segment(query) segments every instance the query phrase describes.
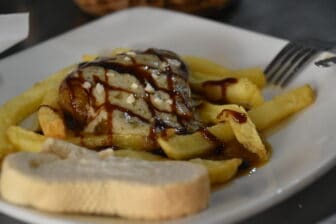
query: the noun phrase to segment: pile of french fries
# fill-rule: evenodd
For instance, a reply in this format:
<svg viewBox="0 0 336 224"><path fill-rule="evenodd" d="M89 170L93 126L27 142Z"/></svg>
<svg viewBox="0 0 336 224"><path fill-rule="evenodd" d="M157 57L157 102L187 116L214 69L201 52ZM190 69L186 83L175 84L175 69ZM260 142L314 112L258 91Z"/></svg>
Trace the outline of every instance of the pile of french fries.
<svg viewBox="0 0 336 224"><path fill-rule="evenodd" d="M142 145L144 140L143 136L123 135L113 136L114 143L122 149L114 151L115 156L129 157L146 160L185 160L205 166L208 170L210 179L212 184L220 184L226 182L235 176L240 165L244 162L254 160L254 162L263 163L269 160L270 152L259 133L270 128L289 116L299 111L313 103L315 96L314 92L308 84L286 92L268 101L263 100L262 89L266 86L265 76L260 68L252 68L241 70L231 70L202 58L190 56L183 57L190 70L189 82L193 93L206 97L195 112L199 118L206 126L206 131L213 135L226 146L220 153L217 149L219 145L205 138L201 130L191 134L179 135L173 131L167 136L158 138L158 143L166 157L146 151L136 150ZM104 135L98 136L76 137L67 129L61 114L51 108L58 108L58 89L61 82L76 66L72 65L54 74L17 96L11 99L0 107L0 159L4 158L7 154L18 151L25 151L40 152L42 143L49 137L61 139L80 145L84 142L85 146L94 148L104 145L108 136ZM236 78L238 81L226 87L226 98L227 104L213 104L210 100L217 100L221 97L220 92L221 86L213 85L204 86L203 83L210 80L222 80L228 78ZM39 130L31 130L21 127L20 122L35 113L37 114ZM239 123L229 111L234 111L246 117L246 122ZM82 60L87 61L95 59L97 55L85 55ZM119 50L113 51L112 55L123 51Z"/></svg>

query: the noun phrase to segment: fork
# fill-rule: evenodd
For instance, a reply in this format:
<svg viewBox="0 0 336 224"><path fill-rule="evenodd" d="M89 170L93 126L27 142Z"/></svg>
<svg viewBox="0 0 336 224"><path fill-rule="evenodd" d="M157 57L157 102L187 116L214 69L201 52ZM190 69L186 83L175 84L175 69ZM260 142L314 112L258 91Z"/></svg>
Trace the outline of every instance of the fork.
<svg viewBox="0 0 336 224"><path fill-rule="evenodd" d="M329 67L336 64L336 56L331 57L326 59L324 59L314 62L315 65L319 67L325 67L323 68Z"/></svg>
<svg viewBox="0 0 336 224"><path fill-rule="evenodd" d="M301 40L302 41L289 42L275 57L265 69L266 78L269 84L278 85L276 86L284 87L292 80L307 63L322 50L327 50L331 48L332 44L329 42L311 39Z"/></svg>

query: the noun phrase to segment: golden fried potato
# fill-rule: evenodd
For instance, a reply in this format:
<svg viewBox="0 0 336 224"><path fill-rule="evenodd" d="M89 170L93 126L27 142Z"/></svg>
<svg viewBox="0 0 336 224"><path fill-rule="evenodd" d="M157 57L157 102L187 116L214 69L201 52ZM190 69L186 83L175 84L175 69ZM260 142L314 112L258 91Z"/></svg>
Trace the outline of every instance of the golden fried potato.
<svg viewBox="0 0 336 224"><path fill-rule="evenodd" d="M253 122L257 127L258 130L264 130L271 127L280 121L293 114L307 107L313 103L315 99L315 94L313 90L310 85L305 85L289 91L275 97L271 100L257 107L252 109L248 112L249 116Z"/></svg>
<svg viewBox="0 0 336 224"><path fill-rule="evenodd" d="M37 152L41 151L41 147L43 142L47 139L47 137L25 129L18 126L11 126L6 130L5 134L7 135L8 139L13 146L14 146L16 150L21 151L26 151Z"/></svg>
<svg viewBox="0 0 336 224"><path fill-rule="evenodd" d="M202 165L206 167L207 168L211 184L222 184L227 182L235 176L238 170L238 169L242 162L242 160L237 158L233 159L225 160L218 160L216 161L212 160L208 160L196 158L197 159L193 159L189 160L190 162Z"/></svg>
<svg viewBox="0 0 336 224"><path fill-rule="evenodd" d="M168 157L174 159L181 160L193 158L202 156L209 153L213 150L216 145L213 142L205 140L201 132L198 131L192 134L186 135L175 135L172 137L166 139L161 137L157 140L160 146Z"/></svg>
<svg viewBox="0 0 336 224"><path fill-rule="evenodd" d="M44 105L43 105L39 108L38 113L38 117L40 125L44 135L48 137L63 139L66 137L66 127L63 119L61 115L60 115L52 108L48 106Z"/></svg>
<svg viewBox="0 0 336 224"><path fill-rule="evenodd" d="M264 101L261 91L256 85L246 78L230 78L215 80L206 81L202 80L197 80L190 77L190 83L192 90L197 92L205 96L209 101L219 103L221 104L226 103L236 104L241 105L247 108L250 108L261 105Z"/></svg>
<svg viewBox="0 0 336 224"><path fill-rule="evenodd" d="M158 147L148 139L148 136L139 135L131 134L113 134L111 135L86 135L79 137L70 137L66 139L68 141L74 144L83 146L92 149L102 148L106 147L115 146L124 149L130 148L136 150L152 150Z"/></svg>
<svg viewBox="0 0 336 224"><path fill-rule="evenodd" d="M296 112L303 109L307 107L314 102L315 98L315 94L312 88L308 85L304 85L284 93L263 104L248 111L248 114L252 121L256 126L259 131L265 130L266 129ZM206 123L219 123L218 115L223 109L221 105L216 105L204 102L198 111L200 116L201 120Z"/></svg>
<svg viewBox="0 0 336 224"><path fill-rule="evenodd" d="M71 137L65 139L65 140L77 145L84 146L92 149L109 147L112 145L111 141L113 138L113 145L117 146L121 148L130 148L130 146L136 146L132 149L142 148L142 144L147 140L142 136L130 135L115 135L111 136L105 135L101 135L99 136L93 136ZM7 129L5 134L7 135L10 143L14 146L17 151L40 151L43 141L47 139L47 136L41 135L18 126L12 126Z"/></svg>
<svg viewBox="0 0 336 224"><path fill-rule="evenodd" d="M213 80L223 79L228 77L245 78L249 79L253 83L260 88L262 88L266 85L266 81L265 76L261 68L252 68L236 70L232 70L208 60L203 58L191 56L185 56L181 58L186 62L186 63L191 71L191 75L194 79Z"/></svg>
<svg viewBox="0 0 336 224"><path fill-rule="evenodd" d="M64 122L62 114L58 112L59 108L58 101L58 97L59 83L57 84L48 90L44 97L41 105L39 108L38 113L38 117L39 123L44 135L48 137L51 137L63 139L66 137L66 129L65 122Z"/></svg>
<svg viewBox="0 0 336 224"><path fill-rule="evenodd" d="M261 161L268 161L268 154L266 149L258 133L254 124L249 117L247 113L243 107L236 105L222 105L222 110L217 117L220 122L224 121L228 122L232 129L235 136L239 143L241 143L245 148L253 153L257 154Z"/></svg>
<svg viewBox="0 0 336 224"><path fill-rule="evenodd" d="M196 132L191 134L183 135L173 135L167 138L159 137L157 140L160 146L169 158L181 160L189 159L204 156L211 153L218 144L218 142L226 142L230 141L234 139L234 135L230 126L226 123L220 123ZM205 133L208 133L208 135L212 135L218 141L212 141L207 137Z"/></svg>

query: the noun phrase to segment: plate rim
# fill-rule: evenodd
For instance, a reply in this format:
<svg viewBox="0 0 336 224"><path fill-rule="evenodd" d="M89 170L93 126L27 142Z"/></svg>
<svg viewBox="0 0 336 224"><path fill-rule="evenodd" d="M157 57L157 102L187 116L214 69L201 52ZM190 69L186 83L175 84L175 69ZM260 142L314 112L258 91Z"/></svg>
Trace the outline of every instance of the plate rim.
<svg viewBox="0 0 336 224"><path fill-rule="evenodd" d="M319 164L319 167L301 177L299 182L289 184L286 188L283 189L281 193L274 193L268 198L264 198L260 201L251 209L250 206L245 206L244 214L237 218L232 217L225 221L231 222L240 220L241 221L251 216L259 213L270 207L275 205L288 198L313 182L316 181L324 174L334 166L335 166L336 156L324 162L324 164ZM177 14L198 20L202 20L222 26L226 26L246 32L252 33L285 42L287 42L287 40L261 33L234 26L229 24L187 14L170 10L147 7L136 7L115 12L75 28L36 44L23 50L1 59L0 62L13 58L32 49L40 47L42 45L46 45L51 41L70 34L88 26L94 26L94 24L99 23L103 20L110 17L116 17L125 13L133 13L138 11L142 11L146 12L151 11L160 11L171 15ZM25 207L17 206L10 204L2 199L0 201L0 211L2 212L5 210L1 207L5 206L6 213L5 214L17 219L24 221L30 221L34 222L39 221L34 218L43 217L50 223L82 223L80 222L69 220L64 220L58 217L55 221L53 217L46 217L42 214L32 214L31 211L24 210ZM16 217L15 214L7 211L15 208L20 210L22 214L25 214L32 217L28 220L20 217ZM227 218L219 213L220 214L213 217L212 216L208 223L215 223L220 222Z"/></svg>

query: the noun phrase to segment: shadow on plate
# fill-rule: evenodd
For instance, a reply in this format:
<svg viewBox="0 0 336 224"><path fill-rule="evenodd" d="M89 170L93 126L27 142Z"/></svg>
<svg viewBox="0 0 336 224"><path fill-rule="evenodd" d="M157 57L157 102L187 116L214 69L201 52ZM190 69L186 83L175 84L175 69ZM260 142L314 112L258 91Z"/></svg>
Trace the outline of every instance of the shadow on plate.
<svg viewBox="0 0 336 224"><path fill-rule="evenodd" d="M3 73L0 72L0 87L3 86Z"/></svg>

